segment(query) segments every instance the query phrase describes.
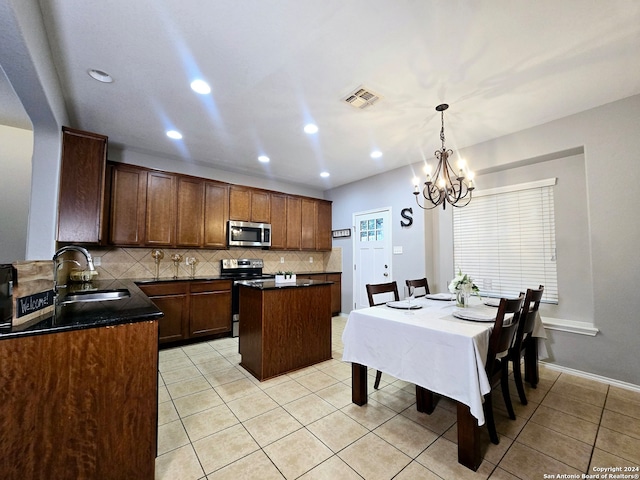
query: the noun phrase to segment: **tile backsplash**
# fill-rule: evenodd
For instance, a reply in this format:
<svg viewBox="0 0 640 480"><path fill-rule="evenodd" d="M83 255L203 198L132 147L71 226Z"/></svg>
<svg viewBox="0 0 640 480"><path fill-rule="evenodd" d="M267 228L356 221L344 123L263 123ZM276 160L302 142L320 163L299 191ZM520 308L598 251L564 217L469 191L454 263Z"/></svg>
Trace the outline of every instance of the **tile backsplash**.
<svg viewBox="0 0 640 480"><path fill-rule="evenodd" d="M174 264L171 259L172 255L177 253L183 256L178 268L178 278L189 278L191 273L190 267L185 264L185 258L192 257L197 259L195 277L217 276L220 272L220 260L226 258L262 258L264 262L263 272L272 274L280 270L285 271L292 271L297 274L328 271L335 272L342 272L342 247L335 247L329 252L299 252L251 249L208 250L202 249L162 249L164 256L159 265L159 278L174 278L175 270ZM151 252L156 248L89 248L91 256L100 258L100 265L95 267L99 274L98 279L133 278L140 279L151 278L155 277L155 262Z"/></svg>

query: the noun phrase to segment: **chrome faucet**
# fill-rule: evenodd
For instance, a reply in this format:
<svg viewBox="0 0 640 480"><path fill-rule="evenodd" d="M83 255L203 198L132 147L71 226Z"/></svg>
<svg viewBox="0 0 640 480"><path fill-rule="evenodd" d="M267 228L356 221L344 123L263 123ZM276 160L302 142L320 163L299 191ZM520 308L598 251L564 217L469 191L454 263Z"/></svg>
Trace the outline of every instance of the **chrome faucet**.
<svg viewBox="0 0 640 480"><path fill-rule="evenodd" d="M77 251L81 253L85 256L86 260L86 265L89 271L95 271L92 256L86 248L79 246L69 245L63 247L56 251L53 257L54 279L54 288L53 286L54 295L56 295L59 287L58 282L58 271L62 264L68 261L73 262L80 265L77 261L73 260L58 260L63 254L69 251Z"/></svg>

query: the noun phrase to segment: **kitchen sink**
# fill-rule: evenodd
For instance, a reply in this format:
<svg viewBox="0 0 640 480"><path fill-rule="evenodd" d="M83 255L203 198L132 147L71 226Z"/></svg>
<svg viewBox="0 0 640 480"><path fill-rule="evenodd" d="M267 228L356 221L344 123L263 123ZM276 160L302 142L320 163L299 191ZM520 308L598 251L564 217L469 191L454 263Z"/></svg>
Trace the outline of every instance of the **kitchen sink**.
<svg viewBox="0 0 640 480"><path fill-rule="evenodd" d="M122 299L131 297L128 289L122 288L123 289L99 290L88 290L71 292L62 297L58 303L61 305L72 303L105 301Z"/></svg>

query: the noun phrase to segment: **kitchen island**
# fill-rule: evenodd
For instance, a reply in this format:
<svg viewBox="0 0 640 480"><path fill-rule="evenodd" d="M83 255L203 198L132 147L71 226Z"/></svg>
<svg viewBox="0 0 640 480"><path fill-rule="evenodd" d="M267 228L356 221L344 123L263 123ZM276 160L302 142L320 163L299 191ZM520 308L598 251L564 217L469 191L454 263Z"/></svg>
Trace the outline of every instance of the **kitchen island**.
<svg viewBox="0 0 640 480"><path fill-rule="evenodd" d="M2 436L0 459L0 479L50 478L130 478L154 480L157 422L158 330L158 320L163 314L132 281L106 280L87 285L84 291L126 289L130 295L117 300L58 304L50 317L0 330L0 383L2 387L3 407L0 411L0 429Z"/></svg>
<svg viewBox="0 0 640 480"><path fill-rule="evenodd" d="M261 381L321 362L331 359L331 286L333 282L299 279L294 282L281 284L271 280L249 281L239 282L239 313L240 317L239 338L239 352L242 356L241 365Z"/></svg>

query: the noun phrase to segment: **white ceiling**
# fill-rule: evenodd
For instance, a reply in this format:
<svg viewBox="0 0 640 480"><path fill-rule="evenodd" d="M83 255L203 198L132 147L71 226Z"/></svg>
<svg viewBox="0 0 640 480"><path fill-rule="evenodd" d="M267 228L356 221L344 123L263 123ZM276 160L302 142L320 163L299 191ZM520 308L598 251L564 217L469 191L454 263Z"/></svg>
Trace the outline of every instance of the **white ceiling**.
<svg viewBox="0 0 640 480"><path fill-rule="evenodd" d="M440 118L434 106L445 102L451 105L445 116L446 147L458 149L640 93L640 0L625 0L449 1L433 0L113 0L97 2L82 0L39 0L72 126L108 135L111 145L230 170L324 190L431 157L439 145ZM340 100L361 84L384 97L373 106L360 111ZM212 94L202 97L190 90L189 83L199 76L212 85ZM90 67L108 72L116 81L102 85L86 74ZM169 127L183 132L183 140L176 142L164 136ZM302 133L306 122L315 122L320 130L314 137ZM384 156L374 161L368 154L377 147ZM266 166L256 160L263 153L272 159ZM318 177L323 169L331 173L328 179Z"/></svg>

